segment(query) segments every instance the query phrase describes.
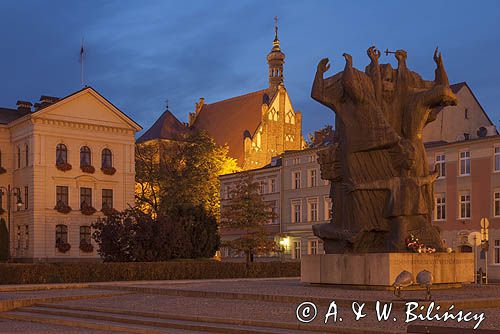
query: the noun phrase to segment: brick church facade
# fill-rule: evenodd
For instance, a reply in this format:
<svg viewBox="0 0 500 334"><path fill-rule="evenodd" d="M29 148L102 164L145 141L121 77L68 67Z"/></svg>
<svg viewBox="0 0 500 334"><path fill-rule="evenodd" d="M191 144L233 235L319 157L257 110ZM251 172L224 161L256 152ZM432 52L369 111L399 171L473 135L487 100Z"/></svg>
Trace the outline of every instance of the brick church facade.
<svg viewBox="0 0 500 334"><path fill-rule="evenodd" d="M288 150L299 150L305 146L301 130L302 116L300 112L295 110L284 84L284 69L285 55L281 49L276 26L272 50L267 56L269 83L268 88L213 103L208 103L202 98L196 103L195 111L189 114L189 121L187 125L180 121L167 109L154 124L138 139L138 143L154 140L179 140L185 135L193 131L203 130L208 132L220 146L227 145L229 149L229 156L236 159L240 167L245 170L260 168L270 163L272 157L280 154Z"/></svg>

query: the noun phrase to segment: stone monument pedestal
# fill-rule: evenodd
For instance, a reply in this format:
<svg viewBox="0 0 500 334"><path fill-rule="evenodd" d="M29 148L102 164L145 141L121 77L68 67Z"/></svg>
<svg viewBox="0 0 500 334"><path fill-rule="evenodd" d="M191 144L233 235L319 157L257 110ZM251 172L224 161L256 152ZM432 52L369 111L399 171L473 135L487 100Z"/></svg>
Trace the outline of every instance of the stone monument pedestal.
<svg viewBox="0 0 500 334"><path fill-rule="evenodd" d="M396 277L404 270L411 272L416 280L417 274L424 269L430 271L434 278L433 284L451 284L470 283L474 282L474 259L472 253L366 253L362 254L327 254L304 256L301 260L301 281L307 283L347 285L370 287L391 287Z"/></svg>

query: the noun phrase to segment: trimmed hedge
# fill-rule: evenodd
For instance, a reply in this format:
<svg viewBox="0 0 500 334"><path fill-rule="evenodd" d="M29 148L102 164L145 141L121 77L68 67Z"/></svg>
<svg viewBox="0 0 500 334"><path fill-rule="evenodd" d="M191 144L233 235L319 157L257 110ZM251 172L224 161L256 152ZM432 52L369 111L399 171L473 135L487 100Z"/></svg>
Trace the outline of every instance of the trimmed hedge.
<svg viewBox="0 0 500 334"><path fill-rule="evenodd" d="M188 261L113 263L69 263L25 264L0 264L0 284L27 284L95 282L114 281L202 279L243 278L300 277L300 262L271 262L253 263L248 266L244 263L221 262L210 260L195 260Z"/></svg>

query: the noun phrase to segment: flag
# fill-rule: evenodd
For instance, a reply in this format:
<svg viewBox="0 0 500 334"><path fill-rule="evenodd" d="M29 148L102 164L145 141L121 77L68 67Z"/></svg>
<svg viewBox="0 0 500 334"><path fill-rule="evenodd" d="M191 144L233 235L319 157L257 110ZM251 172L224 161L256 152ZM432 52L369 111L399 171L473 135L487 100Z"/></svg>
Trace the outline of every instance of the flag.
<svg viewBox="0 0 500 334"><path fill-rule="evenodd" d="M80 51L80 55L79 62L81 63L83 62L84 50L83 39L82 42Z"/></svg>

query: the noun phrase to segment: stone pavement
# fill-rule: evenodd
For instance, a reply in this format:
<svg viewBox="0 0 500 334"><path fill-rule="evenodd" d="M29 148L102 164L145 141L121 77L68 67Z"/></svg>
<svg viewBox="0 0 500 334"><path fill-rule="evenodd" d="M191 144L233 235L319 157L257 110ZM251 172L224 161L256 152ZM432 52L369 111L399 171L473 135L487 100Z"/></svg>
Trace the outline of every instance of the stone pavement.
<svg viewBox="0 0 500 334"><path fill-rule="evenodd" d="M107 333L111 331L127 333L357 333L406 333L405 314L405 302L412 300L422 300L425 295L423 291L403 291L403 300L397 298L389 291L374 291L352 290L336 287L303 285L297 278L287 279L243 279L221 280L129 282L92 283L76 288L66 284L61 290L52 285L50 290L21 291L15 292L0 286L0 305L3 300L23 300L24 304L9 311L0 313L0 333L61 333L61 325L69 326L63 333ZM500 329L500 285L477 286L471 285L459 289L439 290L433 291L433 298L446 312L451 304L455 304L454 312L460 309L479 315L484 312L484 318L478 329ZM318 316L309 323L300 323L296 316L297 305L305 301L315 302ZM411 325L419 324L456 327L456 333L460 333L459 328L472 328L477 321L461 322L450 320L446 322L414 321ZM388 321L378 321L375 310L376 300L394 305ZM323 319L332 301L336 302L338 310L337 321L333 322L332 316L326 325ZM366 304L363 310L366 316L356 321L351 306L353 301ZM43 289L39 286L31 288Z"/></svg>

